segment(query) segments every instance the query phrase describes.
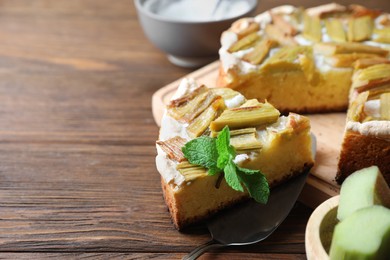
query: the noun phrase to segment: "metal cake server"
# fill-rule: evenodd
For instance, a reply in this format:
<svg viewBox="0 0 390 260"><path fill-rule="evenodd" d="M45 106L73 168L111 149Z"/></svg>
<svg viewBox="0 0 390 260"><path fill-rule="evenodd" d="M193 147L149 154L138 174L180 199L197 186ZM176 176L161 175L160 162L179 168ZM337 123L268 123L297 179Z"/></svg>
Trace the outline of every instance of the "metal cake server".
<svg viewBox="0 0 390 260"><path fill-rule="evenodd" d="M272 234L288 215L298 198L306 181L309 171L307 172L294 178L279 186L271 190L269 200L267 204L263 204L257 203L253 200L247 202L240 206L232 208L219 214L210 220L207 225L212 238L209 242L199 246L182 259L189 260L196 259L207 250L229 246L253 244L262 241ZM312 134L312 144L313 158L315 153L315 138Z"/></svg>

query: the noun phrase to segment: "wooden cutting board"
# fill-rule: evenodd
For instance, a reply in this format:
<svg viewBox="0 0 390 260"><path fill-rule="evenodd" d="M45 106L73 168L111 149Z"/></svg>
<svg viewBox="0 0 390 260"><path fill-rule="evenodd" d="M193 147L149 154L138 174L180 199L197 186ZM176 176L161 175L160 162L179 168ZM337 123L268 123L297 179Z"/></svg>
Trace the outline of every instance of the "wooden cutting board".
<svg viewBox="0 0 390 260"><path fill-rule="evenodd" d="M332 196L339 194L339 185L334 181L337 170L338 157L343 135L345 120L345 113L331 113L329 114L316 114L308 115L311 121L312 131L316 137L317 142L317 146L315 165L308 178L307 183L300 197L300 201L313 208ZM152 98L152 106L154 119L159 127L165 105L169 102L171 97L175 92L182 79L178 79L155 92ZM219 65L219 61L216 61L185 76L194 78L200 84L204 84L209 87L215 87L218 74Z"/></svg>

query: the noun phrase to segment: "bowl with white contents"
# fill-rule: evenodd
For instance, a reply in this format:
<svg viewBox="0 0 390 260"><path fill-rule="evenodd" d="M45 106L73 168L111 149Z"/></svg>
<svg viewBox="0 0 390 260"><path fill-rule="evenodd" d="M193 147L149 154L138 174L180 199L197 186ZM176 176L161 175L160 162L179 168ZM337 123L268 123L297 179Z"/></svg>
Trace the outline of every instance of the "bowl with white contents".
<svg viewBox="0 0 390 260"><path fill-rule="evenodd" d="M199 67L217 59L220 46L220 39L222 32L228 29L235 20L244 17L253 16L256 10L258 0L148 0L135 0L135 4L138 14L139 20L146 36L155 46L167 54L168 59L174 64L183 67Z"/></svg>

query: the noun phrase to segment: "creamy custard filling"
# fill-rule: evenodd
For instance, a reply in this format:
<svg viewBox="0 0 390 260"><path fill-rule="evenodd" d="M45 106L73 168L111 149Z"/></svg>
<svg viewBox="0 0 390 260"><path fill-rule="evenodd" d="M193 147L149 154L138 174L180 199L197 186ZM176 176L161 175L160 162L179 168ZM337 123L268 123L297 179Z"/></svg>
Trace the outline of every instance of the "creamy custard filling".
<svg viewBox="0 0 390 260"><path fill-rule="evenodd" d="M181 184L185 182L185 180L184 176L179 173L180 172L176 170L177 164L177 163L172 160L170 160L165 152L160 149L157 144L157 148L156 165L157 169L163 178L166 183L169 183L174 184L178 186L183 185Z"/></svg>
<svg viewBox="0 0 390 260"><path fill-rule="evenodd" d="M370 136L374 136L385 140L390 141L390 121L370 121L361 123L359 122L348 121L346 125L346 129L350 131L357 132L363 135Z"/></svg>
<svg viewBox="0 0 390 260"><path fill-rule="evenodd" d="M174 100L184 96L189 93L193 91L197 88L199 87L195 79L191 78L183 78L177 90L173 96L172 95L171 100Z"/></svg>
<svg viewBox="0 0 390 260"><path fill-rule="evenodd" d="M351 121L347 122L346 129L347 130L360 133L360 134L368 136L371 135L385 140L390 141L390 121L378 120L373 120L371 121L363 122L363 123ZM364 113L368 116L374 118L381 118L380 109L380 100L376 99L374 100L369 100L365 102L364 107Z"/></svg>
<svg viewBox="0 0 390 260"><path fill-rule="evenodd" d="M243 95L239 94L233 97L234 98L224 100L226 107L229 108L239 107L241 105L245 102L245 97Z"/></svg>
<svg viewBox="0 0 390 260"><path fill-rule="evenodd" d="M365 102L364 107L364 111L366 115L375 118L379 118L381 117L380 110L380 100L376 99L377 100L369 100Z"/></svg>

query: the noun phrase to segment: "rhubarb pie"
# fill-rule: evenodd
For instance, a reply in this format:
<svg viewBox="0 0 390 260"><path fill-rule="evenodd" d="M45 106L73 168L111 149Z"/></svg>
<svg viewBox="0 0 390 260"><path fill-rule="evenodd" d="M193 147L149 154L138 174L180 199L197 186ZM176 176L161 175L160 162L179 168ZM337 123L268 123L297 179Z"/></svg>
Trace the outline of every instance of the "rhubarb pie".
<svg viewBox="0 0 390 260"><path fill-rule="evenodd" d="M266 100L283 112L311 113L316 112L345 111L348 106L348 96L352 81L353 68L356 61L360 59L378 59L387 60L390 47L390 15L381 11L368 9L362 6L356 5L345 6L334 3L306 9L289 6L282 6L272 9L252 18L244 18L237 21L220 37L222 46L219 51L221 64L218 81L218 86L225 87L238 91L248 98L255 98L262 102Z"/></svg>
<svg viewBox="0 0 390 260"><path fill-rule="evenodd" d="M288 179L306 171L312 167L313 161L311 147L310 122L306 117L291 113L287 116L281 116L278 110L267 102L261 103L254 99L247 100L242 94L228 88L214 88L210 89L204 86L198 86L193 80L185 79L180 85L172 100L167 106L162 119L159 139L156 144L158 153L156 160L157 168L161 175L161 179L164 196L171 215L172 220L176 228L181 229L195 222L202 220L223 209L247 198L251 194L250 189L245 189L241 192L232 188L226 179L226 171L214 174L207 168L201 165L193 164L185 155L184 147L194 140L214 140L228 127L230 131L230 143L236 154L231 159L237 169L259 170L267 180L270 187L277 185Z"/></svg>

